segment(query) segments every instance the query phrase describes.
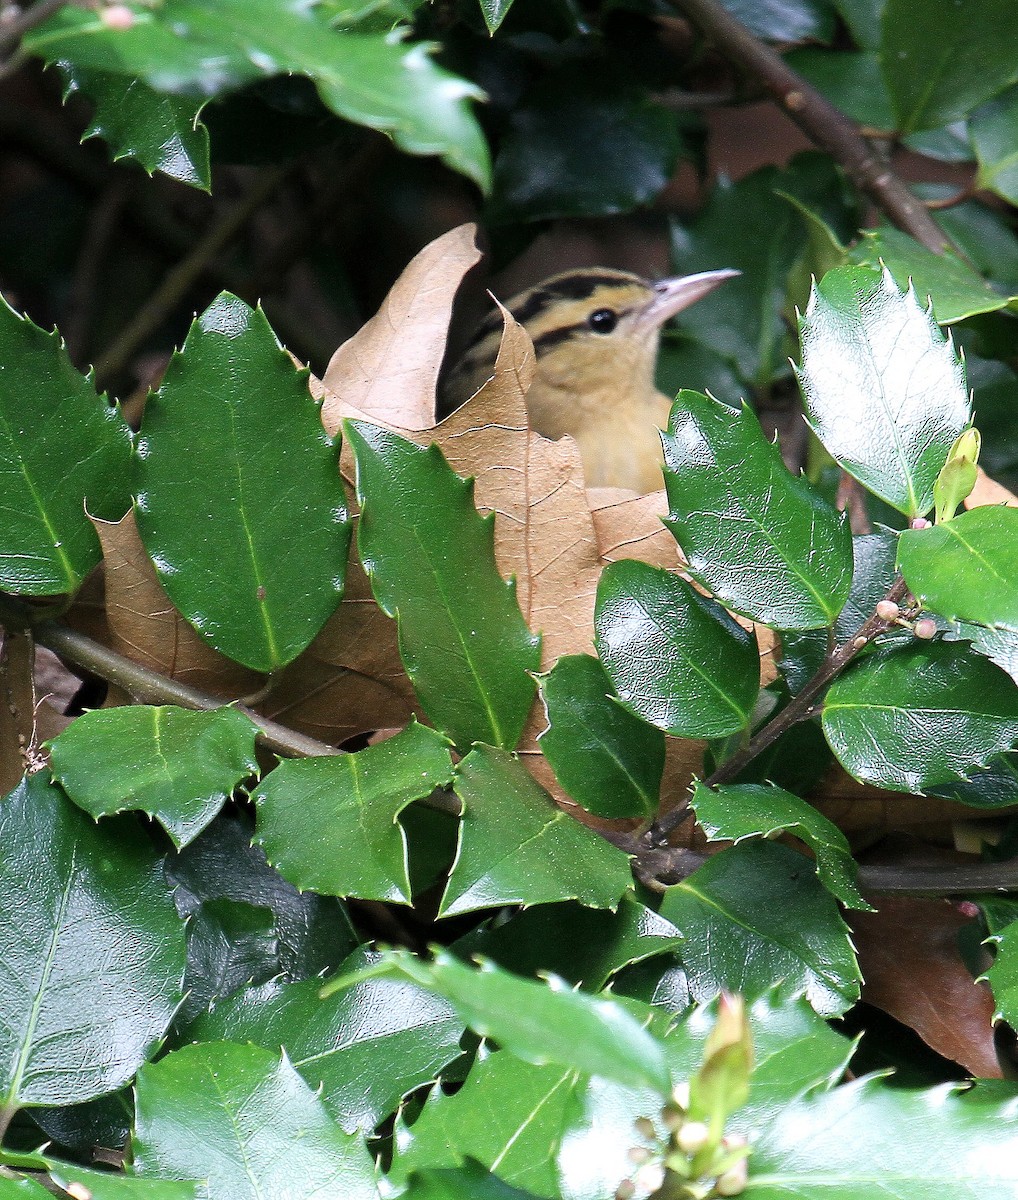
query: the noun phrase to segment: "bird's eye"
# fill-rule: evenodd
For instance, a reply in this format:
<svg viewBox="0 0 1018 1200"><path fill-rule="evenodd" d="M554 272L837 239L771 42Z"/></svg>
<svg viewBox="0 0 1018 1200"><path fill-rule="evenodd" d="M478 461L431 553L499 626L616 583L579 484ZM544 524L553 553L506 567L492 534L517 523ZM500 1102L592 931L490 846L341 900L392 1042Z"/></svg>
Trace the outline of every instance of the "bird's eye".
<svg viewBox="0 0 1018 1200"><path fill-rule="evenodd" d="M615 329L618 322L618 316L613 310L605 308L597 310L590 314L587 321L589 327L595 332L602 334L609 334Z"/></svg>

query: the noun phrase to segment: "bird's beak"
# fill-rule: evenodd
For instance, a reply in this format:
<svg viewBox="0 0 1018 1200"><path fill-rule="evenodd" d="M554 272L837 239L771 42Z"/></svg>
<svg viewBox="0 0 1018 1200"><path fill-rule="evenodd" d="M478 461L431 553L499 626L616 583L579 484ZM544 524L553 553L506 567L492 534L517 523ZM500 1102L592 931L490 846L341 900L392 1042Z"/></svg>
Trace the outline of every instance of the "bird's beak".
<svg viewBox="0 0 1018 1200"><path fill-rule="evenodd" d="M740 275L741 271L734 269L720 269L691 275L663 279L654 285L654 296L637 315L636 326L649 332L658 329L669 319L701 299L727 280Z"/></svg>

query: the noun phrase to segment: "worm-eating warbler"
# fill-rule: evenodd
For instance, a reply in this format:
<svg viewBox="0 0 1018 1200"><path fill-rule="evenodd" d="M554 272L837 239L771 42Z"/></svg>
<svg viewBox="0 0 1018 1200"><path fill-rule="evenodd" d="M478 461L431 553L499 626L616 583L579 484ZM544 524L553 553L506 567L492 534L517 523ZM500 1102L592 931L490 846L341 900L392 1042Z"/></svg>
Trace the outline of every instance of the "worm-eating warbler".
<svg viewBox="0 0 1018 1200"><path fill-rule="evenodd" d="M507 308L533 339L537 370L526 399L531 428L552 440L568 435L575 439L582 456L586 486L614 486L649 492L662 487L660 430L667 425L671 401L656 388L654 376L661 328L666 321L739 272L725 269L651 283L632 273L605 269L585 269L560 273L509 300ZM502 316L497 310L483 319L462 357L444 381L442 400L446 412L464 403L491 375L502 332Z"/></svg>

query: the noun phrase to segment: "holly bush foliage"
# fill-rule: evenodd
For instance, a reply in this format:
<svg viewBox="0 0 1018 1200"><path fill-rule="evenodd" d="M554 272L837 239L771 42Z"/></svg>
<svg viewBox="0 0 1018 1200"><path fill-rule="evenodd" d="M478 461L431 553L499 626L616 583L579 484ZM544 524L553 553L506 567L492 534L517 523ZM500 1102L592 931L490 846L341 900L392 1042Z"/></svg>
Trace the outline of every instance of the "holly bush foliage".
<svg viewBox="0 0 1018 1200"><path fill-rule="evenodd" d="M859 1015L860 965L843 912L881 903L842 831L803 798L831 754L860 782L1002 812L1018 798L1018 509L990 504L958 512L974 487L985 382L989 462L1007 468L1006 440L988 435L1014 391L1011 286L1018 278L1013 234L997 209L966 200L942 216L961 253L936 255L890 227L863 232L834 164L816 155L718 187L699 218L671 233L681 270L738 265L744 273L709 314L694 309L664 350L662 376L682 382L663 441L668 517L687 572L623 557L599 572L589 655L564 655L542 674L540 640L495 561L494 524L441 451L359 418L334 437L263 312L225 291L203 308L133 430L51 335L5 303L0 309L0 558L8 714L19 715L12 663L26 632L74 658L72 624L89 627L88 580L100 562L166 594L165 604L133 599L145 646L190 635L259 691L298 671L352 585L351 545L371 584L357 602L392 619L419 719L342 751L267 723L247 704L222 705L116 654L91 660L113 683L160 701L85 712L42 747L24 744L25 775L0 803L2 1196L275 1197L756 1197L1018 1196L1018 1090L1009 1082L868 1074L843 1023ZM487 217L506 245L528 222L631 211L653 198L702 131L655 99L662 63L639 64L605 35L672 15L654 4L608 5L581 18L569 5L364 3L163 3L60 8L22 41L96 105L92 131L121 156L200 188L211 184L206 113L260 79L306 75L331 119L388 133L403 152L435 155L489 192ZM920 22L906 1L748 5L728 4L761 40L805 44L787 57L851 117L944 156L976 157L981 188L1014 203L1015 60L999 30L1007 5L928 0ZM795 476L731 389L755 396L792 383L788 349L816 445L866 492L887 524L859 538L830 501L830 470ZM987 974L999 1020L1018 1020L1018 912L1009 899L977 897L996 956ZM679 738L710 743L689 803L710 855L668 845L685 798L661 792L667 751ZM536 702L545 730L537 747L585 822L555 803L517 754ZM779 677L763 689L751 622L780 636ZM141 539L129 554L110 531L131 510ZM357 495L348 497L338 470L341 442L352 457ZM487 79L494 100L479 118L474 79ZM442 36L444 67L420 38Z"/></svg>

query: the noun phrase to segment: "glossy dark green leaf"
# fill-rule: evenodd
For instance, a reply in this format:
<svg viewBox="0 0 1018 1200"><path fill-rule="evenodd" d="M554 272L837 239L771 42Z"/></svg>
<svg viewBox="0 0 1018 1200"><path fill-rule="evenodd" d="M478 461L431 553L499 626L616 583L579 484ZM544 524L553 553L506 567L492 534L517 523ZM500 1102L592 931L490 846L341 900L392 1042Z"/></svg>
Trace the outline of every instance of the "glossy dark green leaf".
<svg viewBox="0 0 1018 1200"><path fill-rule="evenodd" d="M1018 922L1014 922L992 935L991 940L995 947L995 956L993 964L983 977L989 984L993 993L995 1006L994 1021L1003 1020L1013 1027L1018 1025Z"/></svg>
<svg viewBox="0 0 1018 1200"><path fill-rule="evenodd" d="M749 1200L868 1200L941 1200L981 1200L1018 1195L1018 1134L1014 1120L1018 1102L1013 1085L978 1081L974 1086L949 1084L922 1090L891 1086L887 1080L871 1076L828 1091L810 1093L778 1109L754 1132L749 1184L743 1195Z"/></svg>
<svg viewBox="0 0 1018 1200"><path fill-rule="evenodd" d="M284 761L264 778L254 794L259 818L256 840L279 873L302 890L410 904L406 838L397 818L404 808L452 780L452 766L447 739L415 721L402 732L378 744L352 754ZM314 838L308 839L309 825L317 831Z"/></svg>
<svg viewBox="0 0 1018 1200"><path fill-rule="evenodd" d="M512 5L513 0L480 0L480 7L489 33L494 34L501 24Z"/></svg>
<svg viewBox="0 0 1018 1200"><path fill-rule="evenodd" d="M663 442L669 513L666 523L680 545L691 573L730 609L781 630L826 627L834 622L848 595L852 579L852 537L845 514L837 514L803 478L793 476L784 465L778 447L767 440L749 406L733 409L697 392L683 391L677 397Z"/></svg>
<svg viewBox="0 0 1018 1200"><path fill-rule="evenodd" d="M846 837L836 826L805 800L779 787L754 784L734 784L711 789L697 781L691 801L699 824L710 841L729 840L737 843L748 838L773 836L780 832L790 833L810 847L816 858L816 873L822 884L842 903L850 908L867 909L871 907L860 894L856 883L857 869Z"/></svg>
<svg viewBox="0 0 1018 1200"><path fill-rule="evenodd" d="M880 19L886 0L835 0L835 6L847 25L856 43L861 47L867 49L875 49L879 47L881 31L880 26Z"/></svg>
<svg viewBox="0 0 1018 1200"><path fill-rule="evenodd" d="M47 1163L51 1177L72 1196L89 1197L89 1200L205 1200L206 1193L203 1182L141 1179L134 1175L85 1168L79 1165L50 1159Z"/></svg>
<svg viewBox="0 0 1018 1200"><path fill-rule="evenodd" d="M337 449L322 431L317 406L307 392L305 378L278 344L263 314L228 293L222 293L192 326L182 350L173 356L158 391L149 398L137 447L137 517L139 530L161 581L176 607L215 649L256 670L273 671L290 661L308 645L341 598L350 528L337 463Z"/></svg>
<svg viewBox="0 0 1018 1200"><path fill-rule="evenodd" d="M495 161L490 219L497 221L529 221L568 217L592 217L627 212L650 203L664 189L674 169L681 144L675 117L629 83L615 81L602 63L580 62L573 66L564 66L530 87L511 112L508 127Z"/></svg>
<svg viewBox="0 0 1018 1200"><path fill-rule="evenodd" d="M1002 31L1009 28L1014 15L1010 0L967 0L962 6L951 0L924 0L920 21L912 0L888 0L883 10L881 55L885 76L898 116L898 129L903 132L936 128L967 116L970 110L1018 79L1018 63Z"/></svg>
<svg viewBox="0 0 1018 1200"><path fill-rule="evenodd" d="M1018 742L1018 687L1003 671L958 643L941 642L879 652L870 656L836 680L827 694L823 714L824 733L840 762L854 777L881 787L919 792L967 776Z"/></svg>
<svg viewBox="0 0 1018 1200"><path fill-rule="evenodd" d="M402 974L448 1000L465 1023L481 1036L494 1039L504 1051L535 1065L553 1064L586 1074L599 1075L625 1084L650 1086L666 1094L669 1082L662 1045L620 1002L572 990L563 980L553 977L539 981L523 979L488 963L470 967L443 950L428 962L401 950L388 954L388 973Z"/></svg>
<svg viewBox="0 0 1018 1200"><path fill-rule="evenodd" d="M682 939L672 924L627 893L615 913L590 909L574 903L544 904L525 909L506 922L474 931L453 944L452 950L462 957L477 955L519 975L553 974L593 992L605 987L611 977L627 966L675 949Z"/></svg>
<svg viewBox="0 0 1018 1200"><path fill-rule="evenodd" d="M231 996L240 989L273 978L279 971L279 933L273 912L270 908L218 897L202 903L187 924L188 963L186 976L187 994L175 1020L177 1029L198 1017L220 998Z"/></svg>
<svg viewBox="0 0 1018 1200"><path fill-rule="evenodd" d="M0 359L4 380L0 393L0 508L5 514L0 540L0 590L23 595L41 596L73 593L101 558L101 548L88 515L119 519L130 505L129 464L131 434L118 411L96 394L92 384L73 367L57 331L48 334L14 310L0 296Z"/></svg>
<svg viewBox="0 0 1018 1200"><path fill-rule="evenodd" d="M1018 629L1018 509L986 505L961 514L951 520L923 530L906 530L899 537L898 565L912 593L934 612L949 619L960 619L991 626L1002 625Z"/></svg>
<svg viewBox="0 0 1018 1200"><path fill-rule="evenodd" d="M659 912L683 933L682 957L693 996L700 1001L712 998L723 989L755 998L782 980L793 990L803 992L815 1011L828 1016L843 1012L858 998L860 976L847 927L841 917L835 900L818 881L809 860L787 847L753 839L714 856L683 882L667 889Z"/></svg>
<svg viewBox="0 0 1018 1200"><path fill-rule="evenodd" d="M541 691L549 724L537 741L561 785L575 801L590 812L606 818L651 817L657 811L665 754L664 735L623 708L614 696L611 683L599 660L587 655L561 656L550 673L541 678Z"/></svg>
<svg viewBox="0 0 1018 1200"><path fill-rule="evenodd" d="M512 749L519 737L531 706L536 684L529 673L539 666L539 639L528 631L517 605L515 583L501 580L494 561L492 515L481 519L472 505L472 485L454 474L435 445L425 450L388 431L367 424L347 422L350 440L357 458L358 492L362 509L358 530L358 548L380 607L398 622L401 656L425 713L464 751L476 740Z"/></svg>
<svg viewBox="0 0 1018 1200"><path fill-rule="evenodd" d="M507 1184L488 1172L475 1161L467 1160L461 1168L428 1169L414 1173L404 1194L408 1200L537 1200L534 1193L522 1191Z"/></svg>
<svg viewBox="0 0 1018 1200"><path fill-rule="evenodd" d="M834 5L827 0L723 0L723 6L755 35L763 39L784 43L808 40L829 41L834 33Z"/></svg>
<svg viewBox="0 0 1018 1200"><path fill-rule="evenodd" d="M501 1182L547 1198L557 1196L553 1153L570 1113L578 1081L576 1072L560 1065L534 1066L504 1051L481 1051L463 1086L453 1096L434 1089L411 1126L402 1117L396 1119L394 1160L387 1180L398 1188L411 1173L459 1167L469 1157L490 1168Z"/></svg>
<svg viewBox="0 0 1018 1200"><path fill-rule="evenodd" d="M144 1179L207 1178L207 1200L262 1200L267 1197L342 1196L344 1200L378 1200L373 1162L361 1137L341 1130L312 1089L300 1077L287 1058L253 1045L218 1042L183 1047L140 1071L137 1083L137 1120L133 1143L135 1172Z"/></svg>
<svg viewBox="0 0 1018 1200"><path fill-rule="evenodd" d="M978 272L951 251L937 255L901 231L888 227L866 232L849 253L850 262L878 271L885 266L901 290L906 291L910 284L921 302L932 301L934 316L939 324L948 325L975 315L997 311L1009 307L1009 297L986 282Z"/></svg>
<svg viewBox="0 0 1018 1200"><path fill-rule="evenodd" d="M999 625L990 627L963 621L951 622L951 628L943 634L947 640L967 640L975 650L1003 669L1018 684L1018 627Z"/></svg>
<svg viewBox="0 0 1018 1200"><path fill-rule="evenodd" d="M843 267L830 271L816 287L800 323L802 350L801 385L811 424L829 453L868 488L907 516L924 515L933 505L933 486L954 441L971 419L963 365L911 290L902 295L888 271L882 274L864 267Z"/></svg>
<svg viewBox="0 0 1018 1200"><path fill-rule="evenodd" d="M880 56L874 51L825 50L810 47L794 51L785 57L788 65L812 84L834 105L853 120L873 130L892 130L895 126L895 117L882 73Z"/></svg>
<svg viewBox="0 0 1018 1200"><path fill-rule="evenodd" d="M370 1132L382 1119L395 1110L404 1094L434 1079L439 1071L459 1054L463 1025L448 1002L404 978L384 977L363 980L322 1000L319 978L287 984L277 979L235 994L189 1028L188 1037L200 1042L223 1040L254 1043L274 1051L282 1045L289 1059L311 1088L318 1089L327 1108L344 1130ZM344 962L341 970L353 971L378 957L359 950Z"/></svg>
<svg viewBox="0 0 1018 1200"><path fill-rule="evenodd" d="M464 806L458 854L440 905L440 915L447 916L508 904L530 905L574 899L589 907L614 909L631 883L628 856L559 808L517 759L506 753L480 745L458 765L454 788Z"/></svg>
<svg viewBox="0 0 1018 1200"><path fill-rule="evenodd" d="M488 148L467 102L481 95L476 87L434 65L424 44L405 45L383 34L348 33L329 27L328 16L302 0L220 0L212 7L199 0L167 0L155 9L136 10L133 24L127 30L109 28L99 14L68 6L26 37L25 49L50 61L67 61L81 67L139 77L154 90L214 96L262 78L291 73L312 78L324 103L339 117L389 133L400 148L414 154L435 154L485 187L489 177Z"/></svg>
<svg viewBox="0 0 1018 1200"><path fill-rule="evenodd" d="M673 735L687 737L719 737L746 726L758 691L759 664L756 640L713 601L704 598L676 575L632 559L609 564L599 580L595 613L595 642L599 655L622 703L643 719Z"/></svg>
<svg viewBox="0 0 1018 1200"><path fill-rule="evenodd" d="M180 182L208 191L211 186L208 131L198 118L206 101L204 97L185 96L156 91L142 79L100 70L84 68L64 61L65 95L81 93L93 102L95 111L82 139L99 136L109 144L114 160L134 158L150 175L157 171Z"/></svg>
<svg viewBox="0 0 1018 1200"><path fill-rule="evenodd" d="M788 374L787 330L782 314L786 299L788 273L803 249L802 221L782 194L792 196L825 220L844 243L855 231L855 217L844 198L842 181L828 157L810 153L797 156L788 168L764 167L736 183L720 179L701 212L690 226L672 224L672 256L675 270L682 274L726 267L741 269L742 275L729 281L709 297L681 314L680 327L723 358L734 362L742 378L761 388ZM693 379L679 380L682 387L697 386ZM736 403L741 395L726 397Z"/></svg>
<svg viewBox="0 0 1018 1200"><path fill-rule="evenodd" d="M20 1178L12 1176L0 1177L0 1200L50 1200L51 1193L33 1178Z"/></svg>
<svg viewBox="0 0 1018 1200"><path fill-rule="evenodd" d="M309 892L301 893L268 865L261 850L250 845L253 828L247 818L220 816L201 836L167 861L166 872L180 916L188 918L188 961L185 979L187 995L177 1021L178 1025L194 1019L212 1003L247 983L261 983L278 976L290 981L311 978L336 968L360 941L341 902Z"/></svg>
<svg viewBox="0 0 1018 1200"><path fill-rule="evenodd" d="M95 818L135 809L157 818L178 848L192 840L209 824L242 780L260 771L254 751L257 728L247 716L231 707L197 713L171 706L138 705L86 712L49 744L52 773L73 801Z"/></svg>
<svg viewBox="0 0 1018 1200"><path fill-rule="evenodd" d="M979 165L977 184L978 188L992 191L1011 204L1018 202L1018 87L1013 87L973 112L970 124L970 134Z"/></svg>
<svg viewBox="0 0 1018 1200"><path fill-rule="evenodd" d="M1018 754L1003 754L991 760L986 770L977 771L966 778L928 789L928 794L954 800L972 807L988 809L1010 807L1018 802Z"/></svg>
<svg viewBox="0 0 1018 1200"><path fill-rule="evenodd" d="M116 822L98 827L40 774L30 777L0 803L0 924L4 950L0 984L0 1072L3 1082L2 1106L9 1112L23 1105L69 1104L114 1091L128 1081L160 1042L180 1001L184 962L184 926L175 913L159 859L132 821Z"/></svg>

